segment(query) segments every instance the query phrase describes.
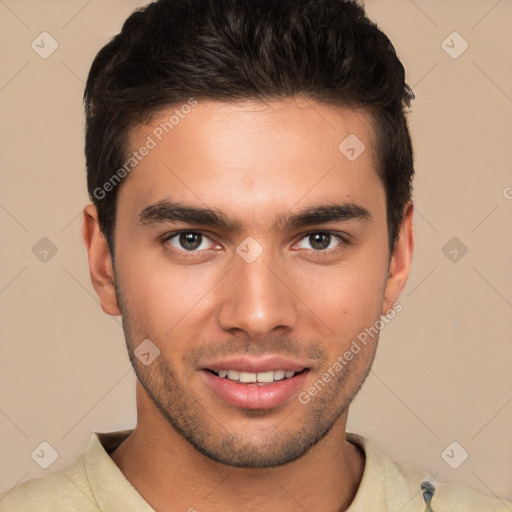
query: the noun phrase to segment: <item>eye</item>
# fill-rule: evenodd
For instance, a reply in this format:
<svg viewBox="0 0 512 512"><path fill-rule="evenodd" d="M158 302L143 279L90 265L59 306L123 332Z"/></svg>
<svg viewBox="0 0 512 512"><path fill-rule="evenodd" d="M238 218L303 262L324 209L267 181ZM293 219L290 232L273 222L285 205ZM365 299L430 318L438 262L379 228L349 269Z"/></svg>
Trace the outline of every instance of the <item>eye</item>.
<svg viewBox="0 0 512 512"><path fill-rule="evenodd" d="M311 232L301 239L301 242L305 240L311 247L300 247L298 248L311 249L318 252L322 251L324 252L328 252L332 250L341 245L346 245L347 243L345 239L339 235L335 234L331 232Z"/></svg>
<svg viewBox="0 0 512 512"><path fill-rule="evenodd" d="M172 246L175 250L183 252L199 252L202 250L212 249L211 245L217 245L205 235L203 233L191 231L182 231L169 235L165 240L165 242Z"/></svg>

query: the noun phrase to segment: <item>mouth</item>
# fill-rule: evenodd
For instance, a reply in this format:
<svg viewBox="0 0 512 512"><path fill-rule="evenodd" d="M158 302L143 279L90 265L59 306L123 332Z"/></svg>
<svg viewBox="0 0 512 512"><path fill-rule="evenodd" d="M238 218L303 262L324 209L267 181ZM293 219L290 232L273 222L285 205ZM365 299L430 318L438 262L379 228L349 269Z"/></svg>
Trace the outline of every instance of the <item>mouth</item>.
<svg viewBox="0 0 512 512"><path fill-rule="evenodd" d="M216 397L229 404L238 408L249 409L270 409L286 403L303 387L311 368L305 364L294 362L281 357L270 357L259 359L244 357L240 357L206 364L199 370L207 387Z"/></svg>

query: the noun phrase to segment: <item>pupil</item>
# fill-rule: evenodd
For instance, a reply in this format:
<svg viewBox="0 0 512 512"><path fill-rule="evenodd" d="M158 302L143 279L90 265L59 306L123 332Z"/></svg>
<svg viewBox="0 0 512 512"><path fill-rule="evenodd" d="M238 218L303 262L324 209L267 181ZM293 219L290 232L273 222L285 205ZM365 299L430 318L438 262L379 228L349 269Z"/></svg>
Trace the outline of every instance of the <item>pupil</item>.
<svg viewBox="0 0 512 512"><path fill-rule="evenodd" d="M310 235L310 242L313 248L319 250L324 249L328 247L330 242L330 234L328 233L317 233ZM323 237L323 241L322 243L322 239Z"/></svg>
<svg viewBox="0 0 512 512"><path fill-rule="evenodd" d="M195 249L200 246L201 241L200 240L200 235L196 233L182 233L180 236L180 243L182 247L188 250L192 250ZM194 243L194 239L195 237L196 241Z"/></svg>

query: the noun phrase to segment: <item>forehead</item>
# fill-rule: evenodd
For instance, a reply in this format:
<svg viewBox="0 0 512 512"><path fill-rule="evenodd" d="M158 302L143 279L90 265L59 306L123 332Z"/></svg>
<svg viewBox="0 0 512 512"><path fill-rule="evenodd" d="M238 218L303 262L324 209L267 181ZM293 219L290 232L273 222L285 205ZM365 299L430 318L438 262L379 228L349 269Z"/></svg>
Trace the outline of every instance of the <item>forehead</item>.
<svg viewBox="0 0 512 512"><path fill-rule="evenodd" d="M130 135L130 154L146 146L151 147L139 161L119 191L119 204L127 201L137 210L167 198L218 208L225 211L241 208L247 213L259 215L300 205L305 206L319 200L347 200L382 204L384 191L376 171L375 138L371 116L365 111L319 104L309 99L289 99L276 101L239 101L231 103L200 99L193 107L190 102L163 109L153 116L149 124L137 126Z"/></svg>

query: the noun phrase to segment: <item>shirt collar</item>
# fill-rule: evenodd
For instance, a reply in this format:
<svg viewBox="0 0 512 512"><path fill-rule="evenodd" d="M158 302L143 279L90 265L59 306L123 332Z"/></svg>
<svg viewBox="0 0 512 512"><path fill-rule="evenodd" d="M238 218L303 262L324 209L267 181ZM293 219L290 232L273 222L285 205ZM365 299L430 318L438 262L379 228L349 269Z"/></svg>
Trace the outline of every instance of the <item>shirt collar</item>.
<svg viewBox="0 0 512 512"><path fill-rule="evenodd" d="M418 481L417 492L408 492L411 488L407 476L399 471L400 465L389 460L367 437L346 431L346 439L360 449L365 454L365 465L361 481L353 501L346 512L366 512L370 510L399 510L403 512L423 510L420 485L421 479L419 474L415 475ZM124 430L116 432L92 434L85 452L85 470L94 496L100 509L115 512L155 512L130 483L108 454L115 450L134 430Z"/></svg>
<svg viewBox="0 0 512 512"><path fill-rule="evenodd" d="M124 441L133 430L124 430L119 432L101 433L92 433L85 454L85 471L99 510L108 510L114 512L155 512L127 479L108 454Z"/></svg>

